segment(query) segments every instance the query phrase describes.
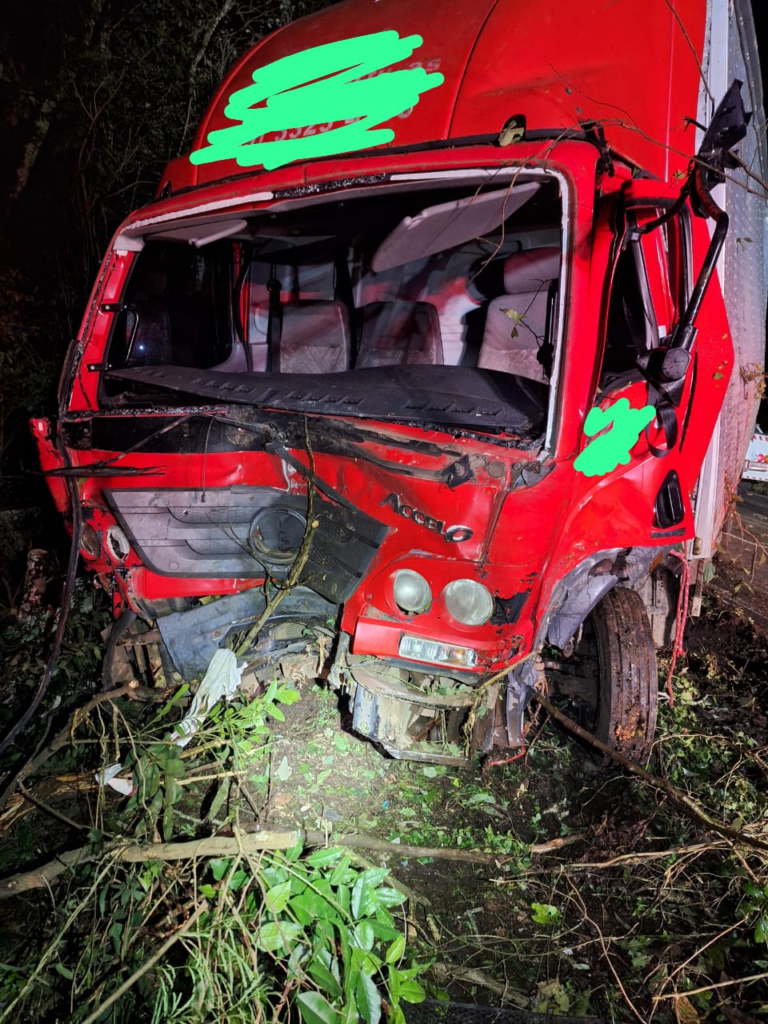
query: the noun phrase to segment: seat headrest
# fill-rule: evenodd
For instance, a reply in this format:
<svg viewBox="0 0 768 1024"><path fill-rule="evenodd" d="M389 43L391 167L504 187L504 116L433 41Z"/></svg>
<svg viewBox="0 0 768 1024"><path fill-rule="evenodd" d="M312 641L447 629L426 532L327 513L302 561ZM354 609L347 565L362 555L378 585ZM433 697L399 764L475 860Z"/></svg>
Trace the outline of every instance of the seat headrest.
<svg viewBox="0 0 768 1024"><path fill-rule="evenodd" d="M504 286L507 294L519 294L539 291L546 288L551 281L558 278L560 270L561 250L555 246L524 250L511 255L504 263Z"/></svg>

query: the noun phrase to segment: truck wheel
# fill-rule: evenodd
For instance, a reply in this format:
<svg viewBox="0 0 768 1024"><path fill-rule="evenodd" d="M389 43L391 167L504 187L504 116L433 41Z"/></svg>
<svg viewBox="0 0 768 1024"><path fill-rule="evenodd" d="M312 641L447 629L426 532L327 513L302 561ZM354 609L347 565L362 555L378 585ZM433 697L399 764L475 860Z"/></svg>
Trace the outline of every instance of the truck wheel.
<svg viewBox="0 0 768 1024"><path fill-rule="evenodd" d="M590 644L592 656L597 658L596 703L594 710L593 734L602 742L637 762L645 761L650 754L656 726L658 694L657 662L651 625L641 596L632 590L617 588L607 593L589 616L582 637L582 643Z"/></svg>

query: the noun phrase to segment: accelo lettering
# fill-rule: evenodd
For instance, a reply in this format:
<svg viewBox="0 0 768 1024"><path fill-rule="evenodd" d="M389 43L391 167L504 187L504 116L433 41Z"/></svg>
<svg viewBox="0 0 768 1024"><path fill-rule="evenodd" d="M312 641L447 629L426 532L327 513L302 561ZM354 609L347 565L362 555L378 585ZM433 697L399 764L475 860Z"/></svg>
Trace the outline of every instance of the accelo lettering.
<svg viewBox="0 0 768 1024"><path fill-rule="evenodd" d="M467 541L473 537L473 531L467 527L459 525L446 526L445 522L437 519L410 505L403 503L397 493L391 493L383 500L382 505L388 505L399 515L442 536L445 541L455 543Z"/></svg>

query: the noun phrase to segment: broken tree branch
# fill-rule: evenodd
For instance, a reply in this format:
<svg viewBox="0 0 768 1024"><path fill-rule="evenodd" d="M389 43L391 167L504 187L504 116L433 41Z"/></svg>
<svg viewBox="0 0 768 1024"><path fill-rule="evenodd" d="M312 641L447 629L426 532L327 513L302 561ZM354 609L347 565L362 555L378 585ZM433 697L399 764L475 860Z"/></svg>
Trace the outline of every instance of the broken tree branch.
<svg viewBox="0 0 768 1024"><path fill-rule="evenodd" d="M451 848L437 848L395 843L356 834L337 836L331 836L328 841L334 846L345 846L351 849L365 849L389 855L416 858L425 857L468 863L475 863L495 866L513 858L507 855L488 854L482 851ZM528 848L530 853L543 855L580 840L583 836L576 834L540 844L536 844ZM326 835L322 831L306 831L307 846L326 846Z"/></svg>
<svg viewBox="0 0 768 1024"><path fill-rule="evenodd" d="M241 852L257 853L266 850L291 849L302 837L298 830L279 832L264 832L236 837L213 837L185 842L143 845L139 844L110 844L98 852L87 846L60 854L53 860L39 868L14 875L0 882L0 899L49 885L68 870L108 854L115 862L140 863L159 861L192 860L205 857L222 857L233 856Z"/></svg>
<svg viewBox="0 0 768 1024"><path fill-rule="evenodd" d="M165 694L147 690L134 681L128 683L115 689L97 694L82 707L74 710L67 723L53 739L40 752L29 758L8 782L0 796L0 809L4 806L19 786L25 779L34 774L61 749L73 741L74 731L82 722L90 711L99 705L128 695L133 699L137 698L158 700Z"/></svg>
<svg viewBox="0 0 768 1024"><path fill-rule="evenodd" d="M355 835L328 838L324 832L293 830L281 831L239 832L234 836L215 836L192 841L149 844L109 844L99 852L87 846L63 853L39 868L17 874L0 881L0 900L37 888L47 887L68 870L108 854L119 863L143 863L158 861L192 860L207 857L228 857L240 854L254 854L267 850L287 850L302 842L309 846L324 846L328 843L353 849L365 849L402 857L428 857L496 866L512 858L478 851L423 847L391 843L370 837ZM565 846L565 839L531 846L529 852L544 854ZM565 837L570 842L576 842L581 836Z"/></svg>
<svg viewBox="0 0 768 1024"><path fill-rule="evenodd" d="M711 817L703 807L686 793L659 776L654 775L633 762L620 752L612 749L576 723L557 708L543 695L536 691L535 698L548 713L574 734L599 751L619 764L654 788L666 794L674 804L698 821L705 824L709 829L739 845L746 846L764 853L768 852L768 843L755 837L737 831Z"/></svg>
<svg viewBox="0 0 768 1024"><path fill-rule="evenodd" d="M314 518L315 461L309 434L308 424L306 418L304 424L306 445L309 461L309 471L306 477L307 483L307 521L299 550L285 580L277 584L276 592L267 599L265 607L236 650L238 656L245 655L257 639L264 625L281 603L299 583L310 554L315 533L320 523Z"/></svg>

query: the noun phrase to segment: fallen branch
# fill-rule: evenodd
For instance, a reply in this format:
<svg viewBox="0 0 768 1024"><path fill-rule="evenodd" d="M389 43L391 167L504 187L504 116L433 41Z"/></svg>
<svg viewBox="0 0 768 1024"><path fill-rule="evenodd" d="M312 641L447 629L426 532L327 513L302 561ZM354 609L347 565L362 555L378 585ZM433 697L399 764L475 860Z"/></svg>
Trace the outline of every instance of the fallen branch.
<svg viewBox="0 0 768 1024"><path fill-rule="evenodd" d="M603 861L560 863L556 869L551 868L527 870L517 877L521 878L545 874L553 874L556 870L563 874L586 873L593 871L606 870L620 865L624 867L640 865L651 861L686 855L694 855L698 856L704 853L719 850L731 849L731 844L723 840L717 842L689 844L656 851L642 851L614 856Z"/></svg>
<svg viewBox="0 0 768 1024"><path fill-rule="evenodd" d="M633 762L623 754L609 747L556 708L546 697L536 691L535 698L552 716L574 734L599 751L612 759L654 788L666 794L673 803L696 820L703 823L711 830L739 845L747 846L765 853L768 852L768 843L759 839L737 831L712 818L700 804L685 793L664 779L649 772Z"/></svg>
<svg viewBox="0 0 768 1024"><path fill-rule="evenodd" d="M498 982L484 971L452 963L436 963L432 965L431 972L439 984L444 985L454 981L477 986L487 989L500 998L502 1003L509 1002L521 1008L526 1008L531 1004L528 995L519 990Z"/></svg>
<svg viewBox="0 0 768 1024"><path fill-rule="evenodd" d="M229 857L242 852L257 853L266 850L289 849L297 844L301 838L301 833L296 830L280 832L263 832L235 837L213 837L185 842L142 845L138 844L123 845L111 844L99 851L86 846L60 854L53 860L39 868L16 874L0 882L0 900L34 889L47 887L60 876L72 868L109 854L115 862L142 863L154 861L170 861L211 857Z"/></svg>
<svg viewBox="0 0 768 1024"><path fill-rule="evenodd" d="M514 858L510 855L491 854L476 850L465 850L446 847L436 848L396 843L356 834L326 837L325 833L317 831L307 831L306 838L307 846L326 846L326 839L333 846L345 846L351 849L365 849L389 855L416 858L424 857L470 863L488 864L492 867ZM566 837L561 837L546 843L536 844L528 848L531 854L543 855L580 840L582 835L573 835Z"/></svg>
<svg viewBox="0 0 768 1024"><path fill-rule="evenodd" d="M96 1010L84 1020L82 1024L92 1024L103 1015L104 1011L118 1000L145 974L153 967L182 936L190 930L204 912L208 910L208 903L204 899L187 921L164 942L161 947L103 1002L98 1006Z"/></svg>
<svg viewBox="0 0 768 1024"><path fill-rule="evenodd" d="M92 709L103 703L127 696L146 699L148 695L153 700L161 699L163 695L152 691L148 692L136 682L132 681L113 690L96 694L82 707L74 710L67 723L53 739L38 753L29 758L9 781L0 795L0 809L4 806L19 786L25 779L34 774L61 749L73 741L73 733Z"/></svg>
<svg viewBox="0 0 768 1024"><path fill-rule="evenodd" d="M63 853L40 868L16 874L0 882L0 899L49 885L68 870L107 854L123 863L143 863L253 854L266 850L289 850L301 841L308 846L325 846L329 841L335 846L345 846L351 849L366 849L390 855L413 857L427 857L496 866L511 858L507 856L488 854L481 851L423 847L392 843L370 837L355 835L328 837L325 832L296 830L241 832L234 836L217 836L190 841L149 844L109 844L98 852L87 846ZM546 854L582 837L574 836L530 847L530 853Z"/></svg>

